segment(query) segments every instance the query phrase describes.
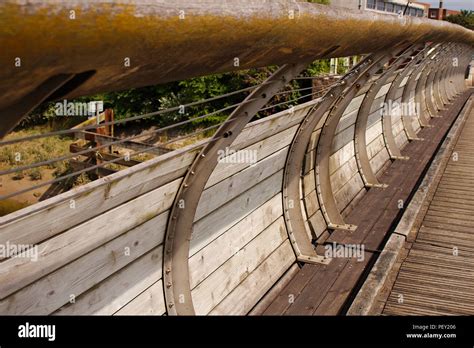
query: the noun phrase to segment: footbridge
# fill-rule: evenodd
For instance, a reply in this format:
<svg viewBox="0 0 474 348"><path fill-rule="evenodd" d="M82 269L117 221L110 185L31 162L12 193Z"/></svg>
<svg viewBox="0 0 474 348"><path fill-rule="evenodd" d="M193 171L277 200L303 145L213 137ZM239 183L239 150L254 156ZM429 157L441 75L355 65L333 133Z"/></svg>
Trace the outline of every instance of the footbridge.
<svg viewBox="0 0 474 348"><path fill-rule="evenodd" d="M467 142L472 133L472 90L466 82L474 46L474 32L446 22L341 9L301 1L279 0L191 1L187 0L81 1L33 1L5 1L0 4L0 137L0 146L11 146L43 136L77 134L78 129L20 139L6 137L29 112L42 103L244 69L279 66L263 83L253 86L210 136L122 169L81 186L0 217L0 246L29 245L28 249L0 256L0 314L26 315L125 314L181 315L336 314L412 314L442 311L412 305L427 286L409 287L410 282L437 281L415 275L443 260L459 288L443 287L454 303L467 301L472 315L472 296L462 293L472 279L473 246L470 190L473 155ZM317 97L307 94L283 110L256 119L314 60L361 55L361 60ZM95 134L104 148L125 140ZM449 164L455 142L460 162ZM109 155L109 160L123 163L123 157ZM447 255L457 245L460 257ZM398 303L399 293L405 293L406 304ZM34 258L25 257L32 248L38 251ZM100 126L92 124L80 130L85 132ZM0 188L2 200L12 197ZM460 267L451 273L449 262ZM97 169L100 162L81 171ZM412 220L424 222L419 229ZM115 123L107 119L100 127ZM436 247L426 242L436 240Z"/></svg>

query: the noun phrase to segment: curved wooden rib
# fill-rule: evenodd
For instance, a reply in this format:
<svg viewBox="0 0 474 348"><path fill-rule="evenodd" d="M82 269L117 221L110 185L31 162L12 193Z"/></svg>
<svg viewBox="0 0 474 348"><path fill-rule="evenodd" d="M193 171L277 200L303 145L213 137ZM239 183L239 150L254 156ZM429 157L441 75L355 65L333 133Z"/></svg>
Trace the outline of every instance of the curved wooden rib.
<svg viewBox="0 0 474 348"><path fill-rule="evenodd" d="M356 226L345 223L337 207L332 188L330 179L329 160L335 131L344 111L350 103L360 87L366 83L376 72L383 68L384 64L394 57L395 53L393 48L389 54L387 51L373 54L365 60L366 65L357 68L359 76L356 81L343 92L338 98L329 113L321 132L317 147L316 156L316 166L315 170L316 180L316 191L323 215L329 229L336 229L354 231Z"/></svg>
<svg viewBox="0 0 474 348"><path fill-rule="evenodd" d="M367 150L366 132L369 115L375 99L380 90L385 84L386 82L407 58L423 47L419 45L414 45L403 51L377 81L375 81L365 96L361 105L356 119L354 135L355 155L358 169L364 184L366 188L375 187L386 187L386 185L381 184L378 180L371 166Z"/></svg>
<svg viewBox="0 0 474 348"><path fill-rule="evenodd" d="M239 107L233 111L224 124L218 129L211 142L206 145L195 159L181 184L172 207L165 237L164 250L163 275L166 307L169 315L194 315L194 309L190 287L188 262L190 241L191 239L195 214L201 195L210 176L218 163L218 152L229 147L245 126L266 103L283 87L303 70L312 60L296 64L284 65L249 95ZM183 208L181 202L185 202L185 208Z"/></svg>

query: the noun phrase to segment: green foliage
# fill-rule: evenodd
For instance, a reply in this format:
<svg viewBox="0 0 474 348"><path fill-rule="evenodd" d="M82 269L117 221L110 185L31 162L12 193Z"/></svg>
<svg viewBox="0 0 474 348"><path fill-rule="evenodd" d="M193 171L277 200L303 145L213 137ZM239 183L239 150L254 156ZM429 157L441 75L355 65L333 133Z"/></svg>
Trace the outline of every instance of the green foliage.
<svg viewBox="0 0 474 348"><path fill-rule="evenodd" d="M206 127L222 122L232 111L231 107L241 102L251 91L248 91L198 105L182 108L181 106L220 96L231 92L260 84L276 70L276 65L264 68L252 69L222 74L218 74L160 85L100 94L94 96L79 98L67 102L88 102L94 100L104 100L104 108L110 108L114 110L115 119L118 120L172 108L176 111L156 115L132 122L126 122L125 128L135 123L142 127L155 126L162 127L201 116L211 114L210 116L191 122L186 129L191 130L198 128ZM85 118L75 117L56 117L54 113L54 103L49 103L39 107L26 118L18 128L28 128L33 125L46 124L53 129L60 129L69 128L85 120ZM265 116L279 111L306 100L299 98L303 95L298 89L305 88L304 94L310 94L311 80L297 80L291 82L283 92L272 98L272 104L287 103L259 113L256 118ZM302 75L307 77L330 72L330 60L320 60L312 63ZM224 108L228 110L218 112Z"/></svg>
<svg viewBox="0 0 474 348"><path fill-rule="evenodd" d="M471 30L474 30L474 11L464 10L462 10L460 14L456 15L451 15L446 18L446 20L452 23L460 25L467 28Z"/></svg>
<svg viewBox="0 0 474 348"><path fill-rule="evenodd" d="M324 60L320 60L316 61L309 65L307 69L304 74L306 76L313 76L321 74L325 74L330 72L330 62L329 58Z"/></svg>

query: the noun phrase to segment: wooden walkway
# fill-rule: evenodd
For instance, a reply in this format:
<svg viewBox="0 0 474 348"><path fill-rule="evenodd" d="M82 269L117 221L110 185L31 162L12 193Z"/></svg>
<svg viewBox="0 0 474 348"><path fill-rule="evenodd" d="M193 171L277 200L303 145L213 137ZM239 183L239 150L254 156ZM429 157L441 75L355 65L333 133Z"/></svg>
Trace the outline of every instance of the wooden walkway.
<svg viewBox="0 0 474 348"><path fill-rule="evenodd" d="M262 313L266 315L331 315L344 314L365 278L364 276L371 268L387 235L394 227L403 212L399 207L399 199L406 203L416 188L439 145L470 95L470 90L456 99L448 109L440 112L441 117L430 120L433 127L423 128L417 135L425 141L411 141L403 150L403 155L411 157L406 161L398 160L392 163L380 178L380 182L388 184L386 189L370 189L364 197L357 203L352 211L346 218L346 222L357 225L358 229L353 233L342 231L334 231L325 244L339 243L339 245L352 244L364 245L365 249L364 259L361 261L356 258L335 258L327 265L304 265L281 291L275 299ZM455 174L465 171L467 167L456 167L451 174L451 182L456 180ZM325 249L323 245L319 245L318 252L323 254ZM469 200L469 193L465 193L463 199ZM445 190L442 195L453 195ZM460 195L453 198L446 198L460 200ZM464 166L474 165L474 161ZM466 145L465 154L469 151ZM474 197L474 188L471 196Z"/></svg>
<svg viewBox="0 0 474 348"><path fill-rule="evenodd" d="M472 109L461 132L460 136L442 176L410 250L400 269L383 311L387 315L474 315L474 109Z"/></svg>

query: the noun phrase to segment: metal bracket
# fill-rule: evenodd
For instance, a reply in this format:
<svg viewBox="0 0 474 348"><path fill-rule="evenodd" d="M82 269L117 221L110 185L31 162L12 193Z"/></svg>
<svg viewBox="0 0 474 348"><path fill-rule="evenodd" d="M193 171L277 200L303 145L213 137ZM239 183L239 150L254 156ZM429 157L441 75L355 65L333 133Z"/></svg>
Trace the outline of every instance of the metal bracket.
<svg viewBox="0 0 474 348"><path fill-rule="evenodd" d="M345 231L352 232L356 231L357 227L356 225L348 224L334 224L330 223L329 225L328 223L328 228L332 230L341 230Z"/></svg>
<svg viewBox="0 0 474 348"><path fill-rule="evenodd" d="M385 184L372 184L369 183L365 184L365 187L368 188L376 188L385 189L389 187L389 185Z"/></svg>
<svg viewBox="0 0 474 348"><path fill-rule="evenodd" d="M300 255L297 257L297 261L304 263L315 264L321 264L328 265L331 261L331 259L326 258L323 256L318 256L320 255L312 256Z"/></svg>
<svg viewBox="0 0 474 348"><path fill-rule="evenodd" d="M411 158L408 156L391 156L390 158L393 160L408 160Z"/></svg>

